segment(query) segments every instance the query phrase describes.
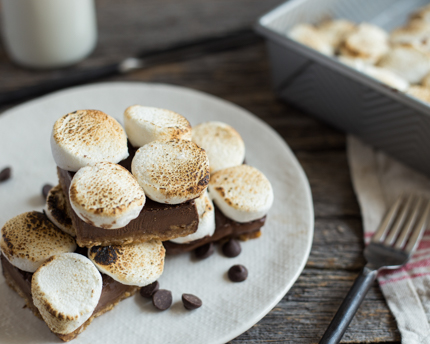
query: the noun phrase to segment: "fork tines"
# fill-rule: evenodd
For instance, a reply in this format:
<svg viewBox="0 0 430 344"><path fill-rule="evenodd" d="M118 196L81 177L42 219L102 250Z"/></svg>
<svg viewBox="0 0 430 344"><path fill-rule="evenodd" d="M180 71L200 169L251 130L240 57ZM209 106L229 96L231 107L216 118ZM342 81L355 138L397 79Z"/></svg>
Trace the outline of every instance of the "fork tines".
<svg viewBox="0 0 430 344"><path fill-rule="evenodd" d="M420 196L411 195L399 197L390 209L372 238L372 242L379 243L383 242L383 245L392 246L396 249L400 249L409 254L413 251L421 238L425 228L430 210L430 202Z"/></svg>

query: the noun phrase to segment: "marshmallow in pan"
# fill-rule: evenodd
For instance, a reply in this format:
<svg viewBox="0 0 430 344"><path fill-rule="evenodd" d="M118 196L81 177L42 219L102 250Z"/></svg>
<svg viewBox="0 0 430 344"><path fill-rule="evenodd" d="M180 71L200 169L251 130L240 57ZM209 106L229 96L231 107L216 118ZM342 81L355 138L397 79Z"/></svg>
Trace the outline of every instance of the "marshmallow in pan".
<svg viewBox="0 0 430 344"><path fill-rule="evenodd" d="M51 149L56 165L65 170L76 172L82 167L102 161L117 163L128 157L127 137L125 131L117 121L103 112L96 110L80 110L67 114L56 121L54 125L51 137Z"/></svg>
<svg viewBox="0 0 430 344"><path fill-rule="evenodd" d="M225 168L236 166L242 164L245 158L245 145L239 133L233 127L221 122L206 122L193 127L192 141L205 150L209 158L210 174Z"/></svg>
<svg viewBox="0 0 430 344"><path fill-rule="evenodd" d="M73 209L80 218L85 222L97 227L107 229L117 229L125 226L132 220L138 217L145 203L145 193L131 173L121 166L108 162L101 162L82 168L75 174L71 182L69 192L70 203Z"/></svg>
<svg viewBox="0 0 430 344"><path fill-rule="evenodd" d="M177 139L191 140L191 126L187 119L180 115L172 111L164 109L136 105L126 108L124 115L124 126L130 142L134 147L140 147L153 141L162 139L164 140Z"/></svg>
<svg viewBox="0 0 430 344"><path fill-rule="evenodd" d="M367 63L372 64L376 63L389 49L388 40L388 34L380 28L374 25L366 23L362 23L355 28L345 39L340 47L340 51L341 55L361 59Z"/></svg>
<svg viewBox="0 0 430 344"><path fill-rule="evenodd" d="M333 48L328 41L324 35L319 32L316 28L311 25L307 24L298 24L291 29L288 34L288 37L300 43L320 52L325 55L332 56L334 53Z"/></svg>
<svg viewBox="0 0 430 344"><path fill-rule="evenodd" d="M415 20L419 20L425 22L430 22L430 5L426 5L426 6L419 8L416 12L411 15L411 19Z"/></svg>
<svg viewBox="0 0 430 344"><path fill-rule="evenodd" d="M179 204L197 198L204 192L208 185L209 179L209 161L206 152L195 143L187 140L181 140L175 139L170 141L158 140L145 145L137 150L132 162L132 172L135 177L147 196L154 201L161 203L174 204Z"/></svg>
<svg viewBox="0 0 430 344"><path fill-rule="evenodd" d="M165 249L161 241L157 240L152 240L147 242L118 246L94 246L88 250L88 256L100 271L108 275L122 284L143 287L156 281L161 276L164 266Z"/></svg>
<svg viewBox="0 0 430 344"><path fill-rule="evenodd" d="M402 92L404 92L408 89L410 85L407 81L390 70L375 66L367 65L363 68L362 72L379 81L389 86Z"/></svg>
<svg viewBox="0 0 430 344"><path fill-rule="evenodd" d="M57 185L50 190L47 196L45 209L45 213L48 218L60 229L64 232L72 236L76 237L76 231L73 226L72 221L68 213L66 200L64 194L60 185Z"/></svg>
<svg viewBox="0 0 430 344"><path fill-rule="evenodd" d="M390 37L390 42L394 45L409 45L421 50L425 52L430 50L430 22L426 22L419 20L412 20L405 26L396 29L391 32Z"/></svg>
<svg viewBox="0 0 430 344"><path fill-rule="evenodd" d="M53 255L69 252L73 252L76 248L75 240L69 235L63 232L54 225L43 213L32 211L17 216L7 221L1 231L0 247L3 254L11 264L21 270L29 272L34 272L45 261Z"/></svg>
<svg viewBox="0 0 430 344"><path fill-rule="evenodd" d="M410 83L419 83L423 77L430 72L430 54L423 51L412 46L407 46L399 45L392 48L384 57L379 64L380 67L390 70L406 80Z"/></svg>
<svg viewBox="0 0 430 344"><path fill-rule="evenodd" d="M87 321L94 311L100 299L102 288L102 279L101 275L92 262L87 258L82 255L75 253L64 253L50 258L35 272L32 278L31 287L32 296L34 304L38 309L42 317L52 332L60 334L68 334L74 331Z"/></svg>
<svg viewBox="0 0 430 344"><path fill-rule="evenodd" d="M191 242L202 238L208 236L212 236L215 231L215 212L213 204L209 197L209 196L206 190L199 198L195 199L195 203L199 217L199 221L198 228L196 232L184 237L180 237L169 241L179 244L183 244Z"/></svg>
<svg viewBox="0 0 430 344"><path fill-rule="evenodd" d="M427 103L430 103L430 89L426 87L415 85L409 88L406 93L411 96L419 99Z"/></svg>
<svg viewBox="0 0 430 344"><path fill-rule="evenodd" d="M323 35L329 44L335 49L337 49L346 36L350 34L355 28L355 24L347 20L341 19L337 19L339 20L335 20L325 21L318 26L319 33Z"/></svg>
<svg viewBox="0 0 430 344"><path fill-rule="evenodd" d="M248 165L242 165L221 170L212 175L209 184L209 194L213 201L225 216L237 222L243 223L259 219L266 215L272 205L274 196L271 184L264 174L255 168Z"/></svg>

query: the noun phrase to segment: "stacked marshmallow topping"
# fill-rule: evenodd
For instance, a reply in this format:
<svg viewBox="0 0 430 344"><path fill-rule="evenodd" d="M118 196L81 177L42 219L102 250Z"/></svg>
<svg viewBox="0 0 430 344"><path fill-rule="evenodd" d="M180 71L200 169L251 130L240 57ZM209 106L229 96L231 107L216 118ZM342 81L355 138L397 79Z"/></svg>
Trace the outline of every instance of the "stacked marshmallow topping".
<svg viewBox="0 0 430 344"><path fill-rule="evenodd" d="M119 246L93 247L88 251L88 255L91 260L100 271L110 276L115 280L126 285L135 285L142 287L150 284L156 281L161 275L163 271L165 251L161 241L157 240L150 240L152 241L141 243L136 243Z"/></svg>
<svg viewBox="0 0 430 344"><path fill-rule="evenodd" d="M170 110L134 105L126 109L124 115L124 125L131 145L137 148L156 140L165 140L176 139L191 140L191 125L184 117Z"/></svg>
<svg viewBox="0 0 430 344"><path fill-rule="evenodd" d="M145 203L145 194L131 173L121 166L110 162L100 162L93 165L81 168L75 175L70 186L69 194L71 206L77 215L84 221L93 224L94 226L106 229L113 229L120 228L125 226L139 215Z"/></svg>
<svg viewBox="0 0 430 344"><path fill-rule="evenodd" d="M117 163L128 157L127 138L124 130L116 120L101 111L95 110L80 110L65 115L55 122L51 137L51 148L54 160L59 167L65 170L76 172L82 167L102 161Z"/></svg>
<svg viewBox="0 0 430 344"><path fill-rule="evenodd" d="M132 173L149 198L159 203L174 204L179 204L199 197L207 188L209 181L209 161L206 152L196 144L190 141L177 139L172 139L167 141L163 140L154 141L138 149L132 162Z"/></svg>
<svg viewBox="0 0 430 344"><path fill-rule="evenodd" d="M198 125L193 128L192 137L192 141L204 149L208 153L211 174L222 169L239 165L243 163L245 158L245 145L239 133L233 127L221 122L207 122Z"/></svg>
<svg viewBox="0 0 430 344"><path fill-rule="evenodd" d="M54 333L63 334L68 334L74 331L86 322L90 317L94 311L99 301L102 290L102 278L99 272L91 261L87 258L79 254L73 253L65 253L52 257L39 267L32 277L31 290L33 301L47 325Z"/></svg>
<svg viewBox="0 0 430 344"><path fill-rule="evenodd" d="M60 230L42 213L34 211L19 215L9 220L4 226L1 231L0 247L3 254L12 265L23 271L32 273L36 271L42 263L52 256L55 255L68 252L74 252L76 248L75 240L69 235Z"/></svg>
<svg viewBox="0 0 430 344"><path fill-rule="evenodd" d="M67 208L67 202L65 198L64 194L60 185L58 185L52 188L51 188L47 196L45 209L45 213L49 220L56 226L64 232L74 237L76 236L76 232L71 220L70 215Z"/></svg>
<svg viewBox="0 0 430 344"><path fill-rule="evenodd" d="M209 188L210 195L215 203L224 214L229 218L240 223L249 222L260 218L266 215L273 203L273 192L272 187L269 181L260 171L253 167L246 165L241 165L221 170L212 175Z"/></svg>

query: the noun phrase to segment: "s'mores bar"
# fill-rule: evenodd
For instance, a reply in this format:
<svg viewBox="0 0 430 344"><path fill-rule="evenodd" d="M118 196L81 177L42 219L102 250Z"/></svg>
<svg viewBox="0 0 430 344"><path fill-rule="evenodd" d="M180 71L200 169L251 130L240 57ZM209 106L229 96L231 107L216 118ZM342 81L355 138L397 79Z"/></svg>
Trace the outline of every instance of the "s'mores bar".
<svg viewBox="0 0 430 344"><path fill-rule="evenodd" d="M176 113L165 110L135 106L127 109L125 117L129 129L127 133L136 145L144 142L138 139L143 136L150 141L138 150L133 150L129 158L128 149L131 145L124 130L115 120L100 111L92 110L81 110L65 115L55 123L51 138L51 145L54 158L57 163L59 180L76 235L77 245L88 247L96 246L119 245L148 241L154 239L163 241L191 234L197 230L198 216L194 199L200 196L207 187L209 174L206 153L190 141L191 133L188 121ZM134 162L133 175L127 169L131 170L130 160ZM171 165L175 174L167 170ZM162 137L154 142L150 140Z"/></svg>
<svg viewBox="0 0 430 344"><path fill-rule="evenodd" d="M88 326L94 318L110 310L119 302L137 292L141 286L146 286L159 278L164 268L165 249L160 241L153 241L124 246L94 247L90 250L77 247L73 237L56 228L43 213L32 212L22 214L8 221L2 229L0 242L2 271L8 285L25 299L27 305L35 315L44 320L52 332L65 342L74 338Z"/></svg>

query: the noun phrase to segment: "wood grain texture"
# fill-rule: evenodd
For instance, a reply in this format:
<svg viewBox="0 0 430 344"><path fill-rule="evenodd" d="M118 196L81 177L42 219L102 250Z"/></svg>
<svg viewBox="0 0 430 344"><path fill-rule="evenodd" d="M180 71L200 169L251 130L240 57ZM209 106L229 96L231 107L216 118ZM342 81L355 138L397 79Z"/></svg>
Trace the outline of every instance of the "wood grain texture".
<svg viewBox="0 0 430 344"><path fill-rule="evenodd" d="M138 71L132 74L110 78L105 81L134 81L167 83L189 87L221 97L247 109L270 125L285 139L296 155L309 179L312 191L316 218L314 242L309 260L304 271L294 286L276 307L264 318L248 331L235 339L231 343L317 343L347 292L359 270L364 265L361 221L360 212L351 183L345 148L345 135L298 110L276 99L270 87L269 66L264 43L238 51L209 56L191 61L166 65ZM160 1L152 0L97 0L99 39L97 48L89 58L74 67L53 71L31 71L19 68L10 62L4 50L0 46L0 92L59 78L81 69L105 64L133 54L143 49L164 46L186 38L195 38L252 25L261 14L279 4L280 0L211 0L164 0ZM400 339L395 322L378 287L374 285L343 339L344 343L398 343Z"/></svg>

